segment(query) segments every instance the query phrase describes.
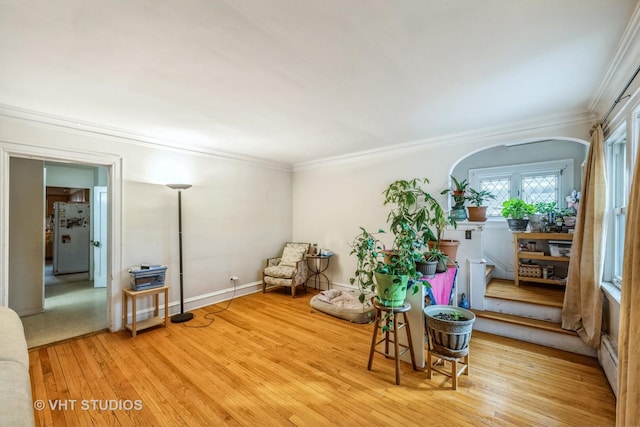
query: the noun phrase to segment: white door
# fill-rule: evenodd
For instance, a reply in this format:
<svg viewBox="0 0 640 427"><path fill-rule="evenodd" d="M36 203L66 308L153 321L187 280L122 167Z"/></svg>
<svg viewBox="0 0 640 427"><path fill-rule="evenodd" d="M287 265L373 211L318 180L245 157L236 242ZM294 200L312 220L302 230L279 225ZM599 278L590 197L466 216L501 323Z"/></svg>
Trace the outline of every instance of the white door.
<svg viewBox="0 0 640 427"><path fill-rule="evenodd" d="M94 287L106 287L107 281L107 214L107 204L108 200L107 193L107 187L94 187L93 196L94 213L93 230L93 246L94 268Z"/></svg>

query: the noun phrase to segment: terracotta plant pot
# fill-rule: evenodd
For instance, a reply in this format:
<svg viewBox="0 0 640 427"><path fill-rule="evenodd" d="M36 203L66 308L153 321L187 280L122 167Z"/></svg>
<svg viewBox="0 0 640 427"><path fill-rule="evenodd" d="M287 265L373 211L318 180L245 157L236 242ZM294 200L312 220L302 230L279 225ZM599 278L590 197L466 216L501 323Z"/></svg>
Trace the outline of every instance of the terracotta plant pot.
<svg viewBox="0 0 640 427"><path fill-rule="evenodd" d="M448 256L451 261L456 261L458 247L461 241L455 240L444 239L440 241L440 250Z"/></svg>
<svg viewBox="0 0 640 427"><path fill-rule="evenodd" d="M466 209L468 209L468 217L469 221L474 222L486 222L487 219L486 214L487 207L485 206L475 207L477 206L470 206Z"/></svg>

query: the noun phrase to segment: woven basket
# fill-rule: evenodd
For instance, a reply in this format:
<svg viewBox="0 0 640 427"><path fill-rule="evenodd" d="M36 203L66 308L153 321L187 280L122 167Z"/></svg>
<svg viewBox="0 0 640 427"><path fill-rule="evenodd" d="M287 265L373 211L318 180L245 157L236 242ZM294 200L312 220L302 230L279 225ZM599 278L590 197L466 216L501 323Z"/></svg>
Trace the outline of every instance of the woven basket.
<svg viewBox="0 0 640 427"><path fill-rule="evenodd" d="M542 267L538 264L527 264L519 263L518 275L522 277L542 278Z"/></svg>

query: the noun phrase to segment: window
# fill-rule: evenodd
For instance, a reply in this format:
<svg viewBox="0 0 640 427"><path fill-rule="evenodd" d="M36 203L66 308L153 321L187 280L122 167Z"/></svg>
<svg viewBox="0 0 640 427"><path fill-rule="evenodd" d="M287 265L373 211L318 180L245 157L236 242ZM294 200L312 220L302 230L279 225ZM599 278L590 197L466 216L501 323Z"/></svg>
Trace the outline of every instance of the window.
<svg viewBox="0 0 640 427"><path fill-rule="evenodd" d="M624 126L617 132L613 133L607 142L607 160L609 200L608 225L608 248L606 259L605 278L620 287L622 279L622 273L624 249L626 214L627 210L629 170L627 166L627 140Z"/></svg>
<svg viewBox="0 0 640 427"><path fill-rule="evenodd" d="M496 198L487 200L487 217L500 217L503 202L512 197L520 198L529 203L550 202L555 202L560 206L564 206L564 192L570 192L573 188L573 159L515 165L476 169L469 170L469 181L472 188L490 191Z"/></svg>

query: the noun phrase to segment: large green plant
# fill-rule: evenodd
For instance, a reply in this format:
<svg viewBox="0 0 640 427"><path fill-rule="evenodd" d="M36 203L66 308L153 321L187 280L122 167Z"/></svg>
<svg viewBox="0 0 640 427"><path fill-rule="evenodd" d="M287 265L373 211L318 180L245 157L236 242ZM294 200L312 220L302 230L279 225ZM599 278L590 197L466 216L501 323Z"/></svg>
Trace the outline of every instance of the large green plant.
<svg viewBox="0 0 640 427"><path fill-rule="evenodd" d="M434 216L442 210L436 199L422 188L423 184L428 184L429 180L425 178L416 178L409 180L398 180L391 183L383 193L384 197L383 206L392 205L387 218L390 230L395 236L393 250L407 249L409 245L413 251L420 250L425 245L426 239L434 235L431 227L434 223Z"/></svg>
<svg viewBox="0 0 640 427"><path fill-rule="evenodd" d="M398 236L393 240L400 246L389 255L384 249L384 245L377 236L385 231L381 229L373 233L360 226L361 232L356 236L351 244L351 250L350 255L356 255L356 269L350 283L357 286L360 291L359 300L363 303L368 292L376 292L376 283L374 279L375 273L379 273L394 276L393 283L401 283L401 276L409 276L413 294L418 291L420 282L416 281L422 276L415 268L415 259L419 256L415 246L406 233Z"/></svg>
<svg viewBox="0 0 640 427"><path fill-rule="evenodd" d="M398 180L391 183L383 193L384 198L383 206L391 206L387 219L390 231L393 235L393 244L389 251L385 251L382 243L377 236L385 231L381 229L376 233L368 232L364 227L360 227L361 232L357 235L351 245L352 249L350 255L355 255L357 260L356 271L350 280L351 284L357 284L361 291L360 297L363 302L365 290L375 291L374 273L379 273L397 276L408 276L412 280L414 293L419 289L417 279L421 277L415 266L415 260L421 258L421 252L425 246L425 238L435 235L431 229L434 219L434 213L442 210L436 199L422 189L422 185L429 183L428 179L415 178L410 180Z"/></svg>
<svg viewBox="0 0 640 427"><path fill-rule="evenodd" d="M530 214L533 214L537 211L533 204L529 204L521 199L515 198L511 198L503 202L501 213L502 216L508 219L523 219Z"/></svg>

